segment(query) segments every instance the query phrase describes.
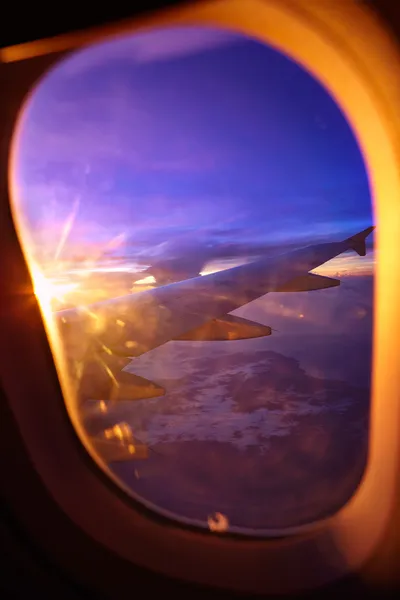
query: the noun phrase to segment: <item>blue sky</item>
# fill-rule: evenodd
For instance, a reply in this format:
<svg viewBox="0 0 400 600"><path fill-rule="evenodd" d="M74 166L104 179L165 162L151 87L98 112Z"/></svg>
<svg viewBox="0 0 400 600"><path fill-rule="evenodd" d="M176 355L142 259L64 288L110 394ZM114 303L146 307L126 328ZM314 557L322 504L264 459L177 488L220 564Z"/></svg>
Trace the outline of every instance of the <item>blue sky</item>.
<svg viewBox="0 0 400 600"><path fill-rule="evenodd" d="M371 201L363 159L349 125L328 92L296 63L274 50L251 39L211 29L187 28L143 33L83 50L61 63L46 76L33 93L25 111L19 138L16 168L21 205L36 245L55 250L67 218L72 222L63 252L74 252L77 247L103 246L117 236L128 256L166 240L199 231L220 243L266 244L304 242L326 236L330 238L362 229L371 223Z"/></svg>

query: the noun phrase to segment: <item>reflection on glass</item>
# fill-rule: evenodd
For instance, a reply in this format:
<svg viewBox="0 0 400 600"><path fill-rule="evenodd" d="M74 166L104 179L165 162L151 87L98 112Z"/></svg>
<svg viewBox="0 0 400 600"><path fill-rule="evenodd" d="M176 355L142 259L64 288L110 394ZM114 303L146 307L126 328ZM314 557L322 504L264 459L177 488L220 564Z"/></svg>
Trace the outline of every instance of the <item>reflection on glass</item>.
<svg viewBox="0 0 400 600"><path fill-rule="evenodd" d="M35 89L22 116L16 139L12 177L16 219L29 256L36 292L46 316L61 343L70 390L65 400L71 415L76 415L93 454L137 498L177 519L194 522L215 532L230 531L255 534L306 524L335 513L355 492L366 465L370 385L373 265L371 200L362 157L348 123L329 94L297 64L261 43L228 32L202 28L180 28L135 35L80 51L55 67Z"/></svg>

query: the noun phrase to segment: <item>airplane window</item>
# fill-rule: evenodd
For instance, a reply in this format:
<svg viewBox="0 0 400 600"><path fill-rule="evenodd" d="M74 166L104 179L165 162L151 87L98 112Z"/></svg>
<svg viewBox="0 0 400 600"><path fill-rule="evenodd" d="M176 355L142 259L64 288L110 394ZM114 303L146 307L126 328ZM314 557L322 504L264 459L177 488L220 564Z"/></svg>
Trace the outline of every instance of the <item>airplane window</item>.
<svg viewBox="0 0 400 600"><path fill-rule="evenodd" d="M27 101L15 135L11 176L14 212L61 379L67 410L85 446L100 466L134 498L163 515L219 533L228 531L246 535L264 535L308 524L330 516L347 503L359 485L367 462L372 334L374 254L371 198L365 164L350 125L328 91L297 63L262 42L228 31L194 26L160 29L118 38L74 52L45 75Z"/></svg>

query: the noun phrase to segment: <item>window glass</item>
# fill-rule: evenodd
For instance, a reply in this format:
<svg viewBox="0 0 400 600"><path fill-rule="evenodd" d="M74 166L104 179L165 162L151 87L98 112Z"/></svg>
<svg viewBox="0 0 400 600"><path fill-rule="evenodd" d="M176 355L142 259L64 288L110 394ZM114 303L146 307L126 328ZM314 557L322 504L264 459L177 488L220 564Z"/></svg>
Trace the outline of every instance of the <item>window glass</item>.
<svg viewBox="0 0 400 600"><path fill-rule="evenodd" d="M66 405L95 459L136 499L173 518L218 532L227 530L256 536L317 521L338 511L354 493L366 467L370 391L374 264L371 199L364 160L348 121L326 89L294 61L262 43L225 30L193 27L160 29L94 45L66 57L42 79L26 103L15 138L12 183L14 212L33 274L36 293L51 330L57 332L52 352L69 381Z"/></svg>

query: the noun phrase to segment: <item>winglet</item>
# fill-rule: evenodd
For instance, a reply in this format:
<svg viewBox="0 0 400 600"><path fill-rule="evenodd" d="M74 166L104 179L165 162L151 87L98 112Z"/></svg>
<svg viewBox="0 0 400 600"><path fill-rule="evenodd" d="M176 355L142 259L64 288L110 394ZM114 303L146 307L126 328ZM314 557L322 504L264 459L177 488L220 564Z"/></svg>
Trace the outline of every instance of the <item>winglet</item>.
<svg viewBox="0 0 400 600"><path fill-rule="evenodd" d="M352 249L360 256L366 256L366 239L369 235L375 228L375 226L371 226L366 229L353 236L349 237L345 241L349 246Z"/></svg>

